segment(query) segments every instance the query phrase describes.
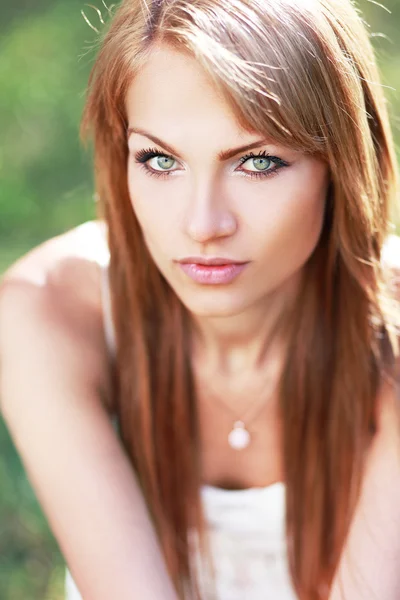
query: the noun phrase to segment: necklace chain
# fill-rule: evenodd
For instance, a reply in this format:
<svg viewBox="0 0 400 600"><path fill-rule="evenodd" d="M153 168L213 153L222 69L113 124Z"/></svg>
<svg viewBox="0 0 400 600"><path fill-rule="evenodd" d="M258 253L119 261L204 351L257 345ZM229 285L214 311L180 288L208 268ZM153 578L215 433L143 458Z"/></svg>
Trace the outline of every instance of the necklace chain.
<svg viewBox="0 0 400 600"><path fill-rule="evenodd" d="M243 416L239 419L237 415L237 412L232 409L229 405L223 402L220 398L216 397L216 399L219 403L222 406L232 414L235 416L235 421L244 423L247 422L247 425L251 425L251 424L257 417L262 411L267 401L263 398L259 405L258 403L256 406L257 409L250 421L246 417L249 411L246 411ZM255 407L254 406L249 408L250 410Z"/></svg>
<svg viewBox="0 0 400 600"><path fill-rule="evenodd" d="M243 450L249 446L252 441L252 437L248 428L257 417L265 406L272 390L276 388L271 382L267 390L267 401L265 398L264 394L261 402L254 405L247 410L241 418L238 419L237 412L232 409L233 408L223 401L217 396L215 398L220 405L228 411L235 417L232 428L228 436L227 440L230 447L238 451ZM255 407L255 411L249 420L246 415L248 415ZM247 424L245 421L246 418Z"/></svg>
<svg viewBox="0 0 400 600"><path fill-rule="evenodd" d="M257 417L261 412L267 401L264 396L262 401L250 407L250 411L256 406L256 411L249 422L248 420L247 427L244 419L249 412L249 410L247 410L242 418L238 419L237 414L229 405L216 396L217 402L232 414L236 417L235 418L232 429L228 436L228 442L230 446L236 450L241 450L247 448L251 442L251 435L247 428ZM276 387L270 384L268 392L272 391ZM272 334L268 345L269 347L274 336ZM267 400L270 396L270 395L269 393Z"/></svg>

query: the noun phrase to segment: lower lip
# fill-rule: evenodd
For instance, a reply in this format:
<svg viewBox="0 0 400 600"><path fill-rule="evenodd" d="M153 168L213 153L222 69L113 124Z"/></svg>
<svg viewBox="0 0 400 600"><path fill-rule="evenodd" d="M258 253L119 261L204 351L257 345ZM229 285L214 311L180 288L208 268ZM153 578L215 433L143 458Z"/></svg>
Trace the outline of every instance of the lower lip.
<svg viewBox="0 0 400 600"><path fill-rule="evenodd" d="M210 265L210 266L192 263L179 263L184 272L193 280L198 283L211 285L222 284L227 284L231 282L244 270L248 263L238 264Z"/></svg>

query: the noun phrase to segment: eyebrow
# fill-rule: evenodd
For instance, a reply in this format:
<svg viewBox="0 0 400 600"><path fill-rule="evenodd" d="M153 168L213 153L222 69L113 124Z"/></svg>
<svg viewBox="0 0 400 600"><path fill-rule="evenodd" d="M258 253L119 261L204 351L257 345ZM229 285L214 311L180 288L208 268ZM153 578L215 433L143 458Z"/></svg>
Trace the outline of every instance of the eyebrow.
<svg viewBox="0 0 400 600"><path fill-rule="evenodd" d="M270 143L270 140L264 138L243 146L226 150L220 151L217 156L218 160L222 162L227 160L242 152ZM152 140L153 142L167 150L171 154L183 161L183 157L173 147L154 135L140 128L130 127L127 131L128 140L132 133L136 133Z"/></svg>

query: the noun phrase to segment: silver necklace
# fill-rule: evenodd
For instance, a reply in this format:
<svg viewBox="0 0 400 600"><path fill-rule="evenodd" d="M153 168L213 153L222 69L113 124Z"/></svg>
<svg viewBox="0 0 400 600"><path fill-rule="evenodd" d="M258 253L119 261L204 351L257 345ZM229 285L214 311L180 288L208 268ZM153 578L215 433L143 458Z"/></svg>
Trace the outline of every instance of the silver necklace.
<svg viewBox="0 0 400 600"><path fill-rule="evenodd" d="M231 407L223 402L217 397L218 402L236 416L233 426L228 436L228 442L231 447L236 450L242 450L248 447L252 440L248 427L257 417L265 405L267 401L263 399L261 405L249 422L246 418L247 423L247 427L245 423L245 418L238 419L236 414Z"/></svg>
<svg viewBox="0 0 400 600"><path fill-rule="evenodd" d="M258 408L250 421L246 420L248 425L246 426L244 417L238 419L237 414L230 406L222 401L216 396L217 401L227 410L235 415L235 419L231 430L228 436L228 443L230 447L236 450L242 450L246 448L250 445L252 438L248 427L257 417L264 407L270 396L268 393L267 400L263 399L259 406L257 403L257 409L260 405L259 411ZM269 345L269 347L274 336L272 334ZM275 387L273 384L272 386L273 390Z"/></svg>

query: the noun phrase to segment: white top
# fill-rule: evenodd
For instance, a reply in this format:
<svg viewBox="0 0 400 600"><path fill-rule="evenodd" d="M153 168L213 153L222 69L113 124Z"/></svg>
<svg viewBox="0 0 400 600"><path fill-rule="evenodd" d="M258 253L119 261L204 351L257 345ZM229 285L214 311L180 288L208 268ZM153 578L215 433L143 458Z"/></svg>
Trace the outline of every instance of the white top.
<svg viewBox="0 0 400 600"><path fill-rule="evenodd" d="M285 533L285 486L282 481L262 488L252 488L241 490L228 490L208 485L202 485L201 493L206 519L209 526L211 548L215 567L217 600L297 600L291 583L287 563ZM115 338L110 306L110 298L108 282L108 261L102 261L102 293L105 334L111 357L115 354ZM67 568L66 575L66 600L83 600ZM202 570L200 561L196 561L201 576L202 600L211 600L211 594L207 592L207 574ZM91 221L85 227L94 227Z"/></svg>

